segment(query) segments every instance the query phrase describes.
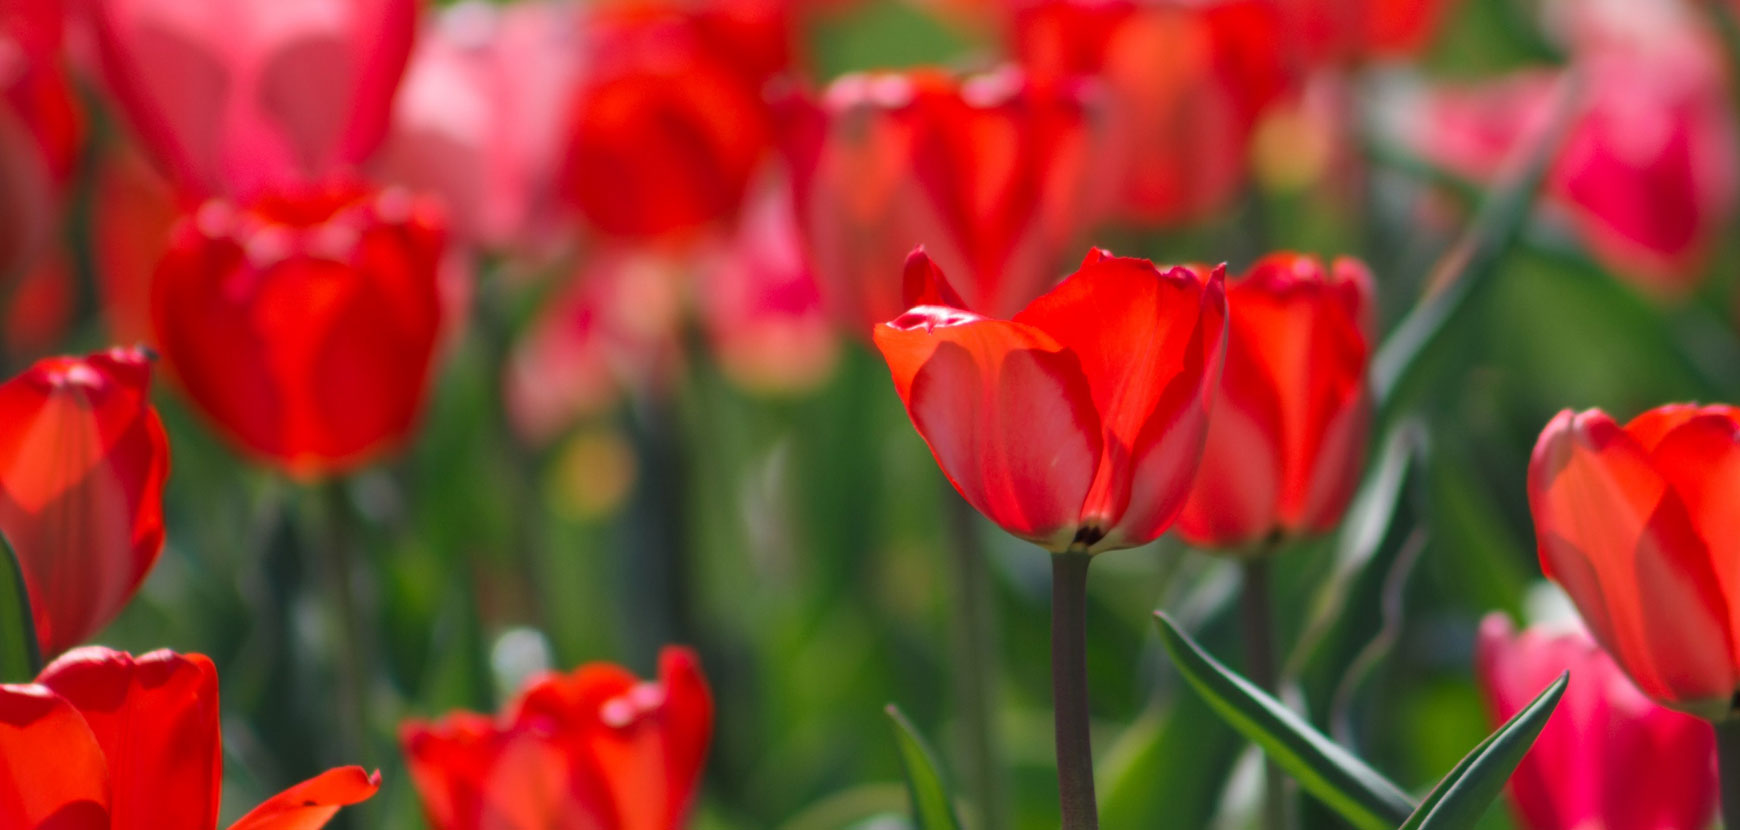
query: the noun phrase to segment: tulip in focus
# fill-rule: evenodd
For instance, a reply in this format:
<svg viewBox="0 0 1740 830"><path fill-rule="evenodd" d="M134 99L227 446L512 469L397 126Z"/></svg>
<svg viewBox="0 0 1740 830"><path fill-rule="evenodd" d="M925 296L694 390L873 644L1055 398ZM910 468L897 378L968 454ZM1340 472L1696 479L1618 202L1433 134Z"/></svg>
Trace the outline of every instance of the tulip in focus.
<svg viewBox="0 0 1740 830"><path fill-rule="evenodd" d="M1114 183L1118 216L1141 225L1170 225L1198 220L1227 206L1246 181L1250 142L1261 115L1298 81L1282 47L1282 16L1269 0L1213 0L1201 3L1138 3L1127 0L1033 0L1017 6L1011 26L1011 49L1026 70L1043 83L1061 83L1080 77L1101 77L1108 91L1109 167L1100 181Z"/></svg>
<svg viewBox="0 0 1740 830"><path fill-rule="evenodd" d="M143 146L170 175L179 191L196 196L252 197L263 189L297 186L352 170L368 158L386 135L392 104L413 40L419 0L299 0L295 2L235 2L231 0L104 0L87 4L105 89Z"/></svg>
<svg viewBox="0 0 1740 830"><path fill-rule="evenodd" d="M1605 652L1580 631L1556 633L1532 629L1517 634L1503 614L1492 614L1482 622L1476 649L1477 677L1495 728L1527 706L1539 690L1567 670L1570 676L1566 694L1510 780L1511 799L1523 830L1587 830L1593 827L1632 830L1684 830L1709 826L1717 804L1716 753L1709 726L1700 720L1655 704L1639 691Z"/></svg>
<svg viewBox="0 0 1740 830"><path fill-rule="evenodd" d="M47 358L0 387L0 528L14 548L31 602L40 649L46 656L58 653L91 637L120 612L156 561L164 540L162 492L169 470L169 447L163 427L148 398L150 369L148 357L138 349L115 349L83 358Z"/></svg>
<svg viewBox="0 0 1740 830"><path fill-rule="evenodd" d="M1666 705L1711 719L1728 718L1740 678L1735 646L1740 608L1740 538L1733 521L1740 497L1740 410L1727 406L1679 405L1651 409L1622 427L1599 410L1560 412L1540 436L1529 467L1528 489L1543 572L1567 591L1595 638L1646 695Z"/></svg>
<svg viewBox="0 0 1740 830"><path fill-rule="evenodd" d="M434 723L410 722L401 729L401 741L426 814L434 830L497 830L568 827L596 830L677 830L685 826L699 783L712 732L713 702L693 652L669 647L661 655L658 681L642 681L616 665L597 663L535 681L498 717L460 711Z"/></svg>
<svg viewBox="0 0 1740 830"><path fill-rule="evenodd" d="M891 278L915 245L921 245L950 274L967 302L991 315L1011 316L1048 287L1064 257L1098 216L1093 194L1101 187L1102 117L1086 87L1077 83L1038 85L1017 69L1007 68L963 79L933 70L849 75L836 80L816 101L788 101L785 138L791 163L798 226L832 312L849 331L862 332L904 310L898 281Z"/></svg>
<svg viewBox="0 0 1740 830"><path fill-rule="evenodd" d="M1276 535L1313 534L1334 528L1358 486L1374 407L1367 377L1375 327L1371 276L1361 262L1341 257L1327 269L1316 257L1277 253L1258 262L1244 278L1228 284L1230 317L1226 364L1212 414L1201 468L1179 521L1180 533L1194 545L1228 549L1244 548Z"/></svg>
<svg viewBox="0 0 1740 830"><path fill-rule="evenodd" d="M905 278L911 310L875 329L874 337L916 428L929 445L940 467L967 501L1007 531L1056 553L1101 551L1141 545L1159 536L1178 515L1197 470L1226 343L1227 301L1223 269L1158 268L1146 260L1120 258L1094 248L1076 272L1007 321L970 312L922 250L909 258Z"/></svg>
<svg viewBox="0 0 1740 830"><path fill-rule="evenodd" d="M180 224L156 273L152 293L153 323L167 364L198 408L236 447L301 479L340 474L377 459L405 442L417 422L428 387L442 314L437 282L444 241L443 221L434 205L398 189L378 190L342 182L266 196L245 204L209 200Z"/></svg>
<svg viewBox="0 0 1740 830"><path fill-rule="evenodd" d="M159 651L138 657L91 646L70 652L46 668L32 685L0 685L0 791L11 794L0 802L0 828L26 830L217 830L222 778L217 672L206 656ZM369 799L379 787L379 776L355 767L336 768L285 790L231 825L229 830L319 830L343 807Z"/></svg>
<svg viewBox="0 0 1740 830"><path fill-rule="evenodd" d="M774 73L790 67L795 36L788 7L764 0L707 0L692 7L654 3L620 3L595 8L586 23L587 69L569 108L569 144L561 186L589 223L605 236L635 240L681 239L736 216L753 176L764 162L772 139L771 113L762 90Z"/></svg>

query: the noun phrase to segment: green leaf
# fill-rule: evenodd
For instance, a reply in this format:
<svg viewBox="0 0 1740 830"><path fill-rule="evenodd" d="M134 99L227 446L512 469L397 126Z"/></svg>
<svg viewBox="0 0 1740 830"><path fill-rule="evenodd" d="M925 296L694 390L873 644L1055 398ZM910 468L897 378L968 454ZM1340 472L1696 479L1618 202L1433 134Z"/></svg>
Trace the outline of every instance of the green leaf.
<svg viewBox="0 0 1740 830"><path fill-rule="evenodd" d="M1581 112L1584 84L1574 75L1561 83L1556 111L1549 130L1530 148L1522 166L1500 187L1488 194L1469 228L1437 262L1427 280L1428 293L1386 338L1374 357L1372 369L1375 396L1386 410L1393 404L1397 392L1415 372L1421 355L1472 306L1471 299L1490 283L1500 261L1521 236L1528 223L1535 197L1575 116Z"/></svg>
<svg viewBox="0 0 1740 830"><path fill-rule="evenodd" d="M962 826L950 801L947 790L942 781L935 755L900 709L895 704L889 704L885 710L894 726L902 766L905 771L913 815L917 830L961 830Z"/></svg>
<svg viewBox="0 0 1740 830"><path fill-rule="evenodd" d="M1305 789L1361 830L1390 830L1414 812L1415 805L1399 787L1320 733L1273 698L1208 655L1163 612L1156 612L1163 644L1187 680L1228 724L1258 745Z"/></svg>
<svg viewBox="0 0 1740 830"><path fill-rule="evenodd" d="M0 683L31 683L42 669L42 660L34 627L32 610L20 567L13 549L8 540L0 533Z"/></svg>
<svg viewBox="0 0 1740 830"><path fill-rule="evenodd" d="M1570 675L1567 671L1539 694L1534 700L1478 745L1445 776L1399 830L1462 830L1473 827L1500 793L1505 783L1544 727L1565 690Z"/></svg>

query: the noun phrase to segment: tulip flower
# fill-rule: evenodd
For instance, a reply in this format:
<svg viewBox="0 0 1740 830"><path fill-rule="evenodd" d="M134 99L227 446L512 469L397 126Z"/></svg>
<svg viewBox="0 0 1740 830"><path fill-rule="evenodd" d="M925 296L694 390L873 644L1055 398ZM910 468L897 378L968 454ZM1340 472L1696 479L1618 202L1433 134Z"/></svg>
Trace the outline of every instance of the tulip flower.
<svg viewBox="0 0 1740 830"><path fill-rule="evenodd" d="M659 4L620 4L595 9L587 25L588 67L569 109L570 144L562 177L564 191L596 230L607 236L637 240L681 238L734 217L768 151L772 135L771 114L761 89L774 72L788 68L795 34L784 4L747 0L713 0L693 8Z"/></svg>
<svg viewBox="0 0 1740 830"><path fill-rule="evenodd" d="M150 363L139 349L115 349L83 358L46 358L0 387L0 529L13 546L31 602L38 643L44 655L58 653L92 636L119 613L156 561L163 543L162 492L169 469L169 449L163 426L148 399Z"/></svg>
<svg viewBox="0 0 1740 830"><path fill-rule="evenodd" d="M194 403L222 434L243 451L302 479L346 472L381 456L406 441L416 422L428 387L442 314L437 282L444 235L439 210L397 188L377 191L347 182L268 196L242 205L223 200L208 201L179 225L155 275L152 292L154 326L167 364Z"/></svg>
<svg viewBox="0 0 1740 830"><path fill-rule="evenodd" d="M713 710L710 694L693 652L668 647L660 657L660 676L656 682L641 681L619 666L601 663L585 665L568 675L547 676L532 683L498 718L464 711L432 723L410 721L401 729L401 741L427 817L434 830L506 830L524 828L585 827L600 830L677 830L685 825L697 789L712 731Z"/></svg>
<svg viewBox="0 0 1740 830"><path fill-rule="evenodd" d="M86 4L106 90L139 140L185 194L250 198L263 189L299 185L349 171L366 160L386 135L393 99L412 47L418 0L304 0L292 3L221 0L106 0Z"/></svg>
<svg viewBox="0 0 1740 830"><path fill-rule="evenodd" d="M1288 30L1303 45L1305 60L1314 65L1329 63L1352 63L1371 58L1404 58L1416 54L1428 45L1457 0L1278 0L1287 18Z"/></svg>
<svg viewBox="0 0 1740 830"><path fill-rule="evenodd" d="M100 308L112 340L123 342L157 342L151 323L150 295L153 275L170 242L180 212L172 186L135 147L123 144L110 148L98 164L92 210L92 250Z"/></svg>
<svg viewBox="0 0 1740 830"><path fill-rule="evenodd" d="M1279 253L1259 261L1245 278L1230 283L1227 292L1231 312L1226 363L1212 415L1201 468L1179 521L1180 533L1195 546L1241 548L1278 534L1320 533L1334 528L1356 489L1364 459L1373 406L1367 377L1374 333L1372 279L1364 265L1353 259L1338 258L1328 270L1314 257Z"/></svg>
<svg viewBox="0 0 1740 830"><path fill-rule="evenodd" d="M1011 67L963 80L937 71L849 75L835 81L817 101L788 100L785 137L792 168L798 226L832 312L849 330L861 332L905 309L894 274L915 244L925 246L973 307L998 316L1012 315L1049 286L1065 253L1096 217L1097 159L1102 155L1089 93L1078 85L1037 85Z"/></svg>
<svg viewBox="0 0 1740 830"><path fill-rule="evenodd" d="M1740 680L1736 657L1736 621L1740 619L1740 536L1733 533L1734 485L1740 477L1740 409L1724 406L1669 405L1647 412L1621 427L1600 410L1560 412L1541 434L1530 463L1528 489L1543 571L1569 594L1594 636L1647 696L1669 706L1710 718L1727 717Z"/></svg>
<svg viewBox="0 0 1740 830"><path fill-rule="evenodd" d="M1116 206L1121 217L1144 225L1170 225L1196 220L1225 207L1245 183L1249 146L1259 117L1297 81L1281 47L1282 17L1269 0L1214 0L1202 3L1145 4L1123 0L1033 0L1017 7L1011 27L1011 50L1034 77L1051 84L1082 76L1100 76L1110 93L1108 171L1099 180L1117 187Z"/></svg>
<svg viewBox="0 0 1740 830"><path fill-rule="evenodd" d="M64 11L59 0L11 0L0 14L0 181L6 184L0 191L0 281L33 268L54 237L58 215L83 144L84 121L61 61Z"/></svg>
<svg viewBox="0 0 1740 830"><path fill-rule="evenodd" d="M1584 77L1587 98L1552 166L1544 200L1552 214L1568 224L1603 266L1649 293L1668 298L1683 297L1694 288L1714 246L1733 219L1740 174L1740 132L1729 97L1725 61L1705 30L1659 23L1583 19L1573 26L1573 65ZM1533 144L1549 125L1557 83L1554 74L1530 71L1471 87L1449 87L1426 94L1421 116L1410 119L1406 138L1427 158L1480 182L1497 180L1511 148ZM1640 12L1658 4L1624 4Z"/></svg>
<svg viewBox="0 0 1740 830"><path fill-rule="evenodd" d="M581 76L579 6L547 0L501 5L468 0L434 14L420 36L396 104L391 134L379 154L380 178L444 196L457 237L491 248L521 251L555 240L560 222L555 184L565 142L563 110Z"/></svg>
<svg viewBox="0 0 1740 830"><path fill-rule="evenodd" d="M966 500L1008 532L1055 552L1095 552L1144 544L1164 532L1182 506L1201 455L1226 339L1227 302L1223 269L1158 268L1146 260L1118 257L1094 248L1076 272L1007 321L972 313L922 250L910 256L905 277L912 309L875 329L874 336L915 427L929 445L940 467Z"/></svg>
<svg viewBox="0 0 1740 830"><path fill-rule="evenodd" d="M25 830L217 830L222 779L217 673L208 657L159 651L139 657L95 647L73 650L46 668L32 685L0 685L0 791L11 794L0 802L0 826ZM285 790L229 826L231 830L319 830L342 807L368 799L378 790L379 776L355 767L336 768Z"/></svg>
<svg viewBox="0 0 1740 830"><path fill-rule="evenodd" d="M1640 693L1606 653L1582 632L1553 633L1532 629L1517 634L1503 614L1492 614L1482 622L1476 649L1477 677L1495 727L1527 706L1539 689L1567 670L1570 683L1559 705L1509 781L1513 804L1523 830L1581 830L1585 828L1627 828L1631 830L1679 830L1708 827L1716 806L1715 749L1708 724L1656 704Z"/></svg>

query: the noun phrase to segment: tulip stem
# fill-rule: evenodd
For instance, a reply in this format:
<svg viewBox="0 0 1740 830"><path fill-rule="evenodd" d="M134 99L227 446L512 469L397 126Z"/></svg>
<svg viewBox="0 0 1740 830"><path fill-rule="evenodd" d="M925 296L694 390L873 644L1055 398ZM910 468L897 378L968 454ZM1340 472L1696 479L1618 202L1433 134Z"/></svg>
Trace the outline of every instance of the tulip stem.
<svg viewBox="0 0 1740 830"><path fill-rule="evenodd" d="M363 737L369 734L367 672L368 659L364 639L367 635L356 600L355 539L351 521L349 500L342 481L336 479L319 485L325 535L312 541L320 551L320 574L335 617L334 667L338 682L338 698L342 748L352 763L371 763L373 758Z"/></svg>
<svg viewBox="0 0 1740 830"><path fill-rule="evenodd" d="M1729 830L1740 828L1740 720L1730 719L1713 723L1718 756L1723 826Z"/></svg>
<svg viewBox="0 0 1740 830"><path fill-rule="evenodd" d="M996 687L999 675L996 643L994 633L994 587L985 560L986 552L974 533L975 510L944 481L944 498L947 508L957 601L951 615L958 697L965 740L969 785L980 814L979 826L991 830L1010 826L999 761L1001 754L994 723L997 710Z"/></svg>
<svg viewBox="0 0 1740 830"><path fill-rule="evenodd" d="M1088 702L1085 631L1087 578L1091 555L1084 553L1053 554L1052 659L1057 765L1063 830L1098 830L1098 817L1094 785Z"/></svg>
<svg viewBox="0 0 1740 830"><path fill-rule="evenodd" d="M1248 559L1243 566L1244 582L1240 600L1241 627L1244 639L1247 674L1252 683L1272 694L1278 694L1269 573L1269 550L1265 549ZM1279 768L1265 757L1263 775L1263 827L1273 830L1282 830L1288 826L1286 782Z"/></svg>

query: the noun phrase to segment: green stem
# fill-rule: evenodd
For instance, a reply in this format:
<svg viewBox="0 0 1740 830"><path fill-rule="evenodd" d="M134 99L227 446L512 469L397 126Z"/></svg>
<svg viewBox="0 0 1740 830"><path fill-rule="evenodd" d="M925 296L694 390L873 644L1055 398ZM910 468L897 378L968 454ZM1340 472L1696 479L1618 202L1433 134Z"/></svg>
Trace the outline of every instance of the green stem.
<svg viewBox="0 0 1740 830"><path fill-rule="evenodd" d="M1735 830L1740 827L1740 720L1730 719L1713 724L1717 747L1723 827Z"/></svg>
<svg viewBox="0 0 1740 830"><path fill-rule="evenodd" d="M950 544L957 602L950 617L957 692L965 736L969 785L980 812L979 826L993 830L1010 826L1000 766L1001 751L995 728L996 701L995 688L999 672L995 638L992 581L985 560L985 552L974 534L974 509L944 481L949 527L952 539Z"/></svg>
<svg viewBox="0 0 1740 830"><path fill-rule="evenodd" d="M373 762L366 738L369 734L366 637L370 634L363 622L356 597L355 536L343 480L333 480L320 485L321 509L324 537L311 540L319 552L319 569L325 592L336 621L334 668L338 683L337 697L341 747L347 763L368 764Z"/></svg>
<svg viewBox="0 0 1740 830"><path fill-rule="evenodd" d="M1057 764L1063 830L1098 830L1098 817L1094 785L1088 702L1085 631L1087 574L1091 559L1090 553L1065 553L1053 554L1052 659Z"/></svg>
<svg viewBox="0 0 1740 830"><path fill-rule="evenodd" d="M1245 643L1246 673L1251 682L1273 695L1277 692L1277 678L1269 571L1269 549L1265 548L1244 563L1244 583L1240 601L1241 627ZM1281 771L1272 761L1265 759L1263 778L1263 827L1273 830L1282 830L1288 826L1288 810L1285 780Z"/></svg>

